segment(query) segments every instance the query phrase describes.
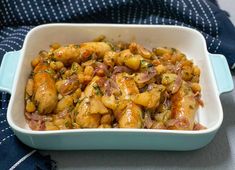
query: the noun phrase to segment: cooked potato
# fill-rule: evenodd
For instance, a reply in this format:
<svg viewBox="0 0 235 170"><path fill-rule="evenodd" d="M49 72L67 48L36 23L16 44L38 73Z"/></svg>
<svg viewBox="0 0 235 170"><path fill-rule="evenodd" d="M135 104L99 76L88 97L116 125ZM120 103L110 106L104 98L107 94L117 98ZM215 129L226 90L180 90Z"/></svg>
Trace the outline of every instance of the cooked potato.
<svg viewBox="0 0 235 170"><path fill-rule="evenodd" d="M111 125L113 120L113 116L110 114L104 114L101 118L100 124L101 123L102 124L106 124Z"/></svg>
<svg viewBox="0 0 235 170"><path fill-rule="evenodd" d="M64 96L72 93L76 90L78 89L79 85L79 83L77 79L69 79L65 80L60 80L56 82L56 88L58 92Z"/></svg>
<svg viewBox="0 0 235 170"><path fill-rule="evenodd" d="M107 66L114 67L115 62L116 64L117 57L117 53L112 51L109 51L105 53L103 61L105 65L106 63Z"/></svg>
<svg viewBox="0 0 235 170"><path fill-rule="evenodd" d="M140 66L141 57L140 59L138 56L139 55L134 55L136 56L133 56L129 58L128 58L124 61L125 65L134 70L138 70Z"/></svg>
<svg viewBox="0 0 235 170"><path fill-rule="evenodd" d="M163 85L167 85L170 84L176 80L177 75L176 74L166 73L162 75L162 83Z"/></svg>
<svg viewBox="0 0 235 170"><path fill-rule="evenodd" d="M137 94L132 97L132 101L137 104L141 105L147 108L156 108L159 104L159 103L161 92L156 89L152 89L151 91L145 92L138 94Z"/></svg>
<svg viewBox="0 0 235 170"><path fill-rule="evenodd" d="M75 110L74 110L77 114L76 119L76 123L82 128L96 128L100 125L100 121L101 115L99 114L91 114L89 113L90 109L90 105L89 100L90 99L86 98L79 104L77 104Z"/></svg>
<svg viewBox="0 0 235 170"><path fill-rule="evenodd" d="M154 55L161 56L165 54L172 54L172 49L163 47L159 47L157 48L156 48L152 51L156 54Z"/></svg>
<svg viewBox="0 0 235 170"><path fill-rule="evenodd" d="M33 94L34 83L33 79L28 79L26 86L26 93L30 96L34 95Z"/></svg>
<svg viewBox="0 0 235 170"><path fill-rule="evenodd" d="M64 111L66 108L66 110L70 110L74 107L73 104L73 98L70 96L63 96L65 97L61 99L57 104L55 111L57 113Z"/></svg>
<svg viewBox="0 0 235 170"><path fill-rule="evenodd" d="M117 106L117 103L115 99L114 95L110 95L112 96L102 96L102 99L101 99L103 103L105 106L106 107L110 109L115 110Z"/></svg>
<svg viewBox="0 0 235 170"><path fill-rule="evenodd" d="M119 120L119 127L122 128L141 128L142 126L142 112L140 107L139 107L135 104L131 102L127 105L127 106Z"/></svg>
<svg viewBox="0 0 235 170"><path fill-rule="evenodd" d="M124 50L120 52L119 53L116 59L116 64L119 65L123 65L126 59L132 57L133 55L129 49L125 50Z"/></svg>
<svg viewBox="0 0 235 170"><path fill-rule="evenodd" d="M108 113L108 110L101 101L100 98L95 97L91 97L90 100L90 111L89 109L90 114L104 114Z"/></svg>

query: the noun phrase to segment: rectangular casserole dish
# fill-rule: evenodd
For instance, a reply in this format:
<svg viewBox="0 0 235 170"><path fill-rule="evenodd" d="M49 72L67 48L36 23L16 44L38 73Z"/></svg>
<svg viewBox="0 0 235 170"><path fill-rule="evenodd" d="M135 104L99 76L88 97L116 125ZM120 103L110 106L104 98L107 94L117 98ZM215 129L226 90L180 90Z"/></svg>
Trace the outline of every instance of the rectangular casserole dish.
<svg viewBox="0 0 235 170"><path fill-rule="evenodd" d="M177 26L141 25L126 25L104 24L49 24L36 27L29 32L25 39L23 47L20 51L6 53L2 62L0 70L0 90L9 92L11 96L7 114L7 121L17 137L28 146L39 149L62 150L85 150L114 149L137 150L192 150L200 148L208 144L213 138L221 125L223 118L223 112L219 97L221 93L227 92L233 90L233 83L229 68L225 57L219 54L212 54L208 53L204 37L197 31L189 28ZM130 42L134 41L146 47L151 48L161 46L173 47L178 49L185 53L188 58L193 59L193 62L200 67L201 71L200 83L202 87L202 96L205 106L199 109L196 117L197 121L208 128L200 131L163 130L143 129L80 129L52 131L33 131L29 129L26 123L24 115L24 95L26 82L31 70L31 60L41 49L48 49L48 46L54 42L58 42L62 44L78 43L92 40L100 35L105 35L109 40Z"/></svg>

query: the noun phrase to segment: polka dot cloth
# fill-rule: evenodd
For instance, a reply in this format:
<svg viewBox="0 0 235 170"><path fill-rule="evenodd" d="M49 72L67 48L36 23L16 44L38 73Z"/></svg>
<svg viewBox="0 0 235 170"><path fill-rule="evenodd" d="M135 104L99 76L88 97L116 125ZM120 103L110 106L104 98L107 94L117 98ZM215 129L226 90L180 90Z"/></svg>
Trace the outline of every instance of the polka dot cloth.
<svg viewBox="0 0 235 170"><path fill-rule="evenodd" d="M25 36L29 30L38 25L48 23L66 22L67 23L115 23L138 24L159 24L180 25L197 29L199 31L204 35L207 43L208 51L212 53L221 53L225 55L231 68L235 62L235 31L234 27L229 20L225 12L221 10L210 0L125 0L42 0L38 1L36 0L0 0L0 63L5 52L21 49ZM0 95L0 154L1 158L4 157L4 161L10 163L3 167L9 168L19 161L24 156L29 154L29 157L33 157L36 153L28 150L21 155L17 155L14 159L9 159L2 154L4 153L4 148L9 148L9 145L16 145L17 141L6 120L6 114L8 101L10 96L3 92ZM0 170L3 163L0 158ZM9 160L14 160L11 164ZM19 142L16 146L20 146ZM24 159L21 163L26 161Z"/></svg>

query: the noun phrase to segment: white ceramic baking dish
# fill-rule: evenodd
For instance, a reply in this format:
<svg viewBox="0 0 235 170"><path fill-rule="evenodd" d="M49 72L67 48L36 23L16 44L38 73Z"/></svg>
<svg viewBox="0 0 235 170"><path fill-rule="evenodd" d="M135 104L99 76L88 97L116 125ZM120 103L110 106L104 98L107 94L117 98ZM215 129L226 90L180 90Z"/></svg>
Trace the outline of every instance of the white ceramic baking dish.
<svg viewBox="0 0 235 170"><path fill-rule="evenodd" d="M11 93L11 99L8 107L7 118L9 124L17 137L24 143L34 148L42 149L65 150L82 150L100 149L155 150L192 150L200 148L209 143L213 138L221 125L223 118L223 112L219 97L221 93L227 92L233 90L233 83L227 62L224 56L217 54L209 54L207 50L205 39L198 31L180 26L168 26L130 25L97 24L49 24L36 27L27 34L22 50L13 52L6 53L2 62L0 70L0 89ZM194 131L156 130L140 129L83 129L71 130L49 131L33 131L29 129L26 123L24 115L24 93L26 81L31 71L31 66L30 62L35 55L42 49L48 49L48 46L54 42L58 42L64 44L85 42L93 39L100 35L105 35L108 39L116 41L134 41L150 48L161 46L165 46L177 48L183 52L201 68L201 77L200 81L202 88L202 96L205 106L199 109L196 118L199 122L207 127L207 130Z"/></svg>

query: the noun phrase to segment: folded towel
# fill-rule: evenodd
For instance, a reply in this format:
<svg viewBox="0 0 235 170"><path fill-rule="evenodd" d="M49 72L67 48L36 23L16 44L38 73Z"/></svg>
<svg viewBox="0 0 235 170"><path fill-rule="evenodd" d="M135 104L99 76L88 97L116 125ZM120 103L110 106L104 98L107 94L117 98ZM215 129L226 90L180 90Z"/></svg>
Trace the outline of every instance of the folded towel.
<svg viewBox="0 0 235 170"><path fill-rule="evenodd" d="M60 22L73 23L116 23L139 24L159 24L180 25L196 29L202 33L206 40L209 52L214 53L220 53L225 55L230 66L235 68L235 29L225 12L219 9L214 0L164 0L160 1L148 0L75 0L42 0L38 1L34 0L24 1L22 0L18 1L0 0L0 63L5 52L21 49L25 36L30 29L40 24ZM16 168L23 169L36 169L34 168L48 169L52 168L50 157L43 157L36 151L24 145L15 137L6 120L6 114L8 101L10 96L5 93L0 93L0 143L0 169Z"/></svg>

